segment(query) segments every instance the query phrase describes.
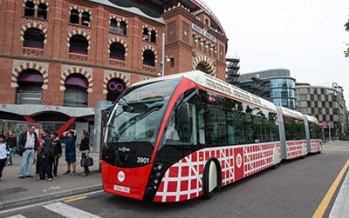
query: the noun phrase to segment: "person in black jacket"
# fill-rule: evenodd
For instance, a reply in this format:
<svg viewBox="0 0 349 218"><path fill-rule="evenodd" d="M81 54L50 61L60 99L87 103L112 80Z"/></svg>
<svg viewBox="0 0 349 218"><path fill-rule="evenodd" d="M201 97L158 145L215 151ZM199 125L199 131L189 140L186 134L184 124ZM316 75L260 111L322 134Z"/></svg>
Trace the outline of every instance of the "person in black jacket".
<svg viewBox="0 0 349 218"><path fill-rule="evenodd" d="M51 155L52 159L51 168L53 169L53 173L56 178L57 176L57 172L58 168L59 158L61 157L62 153L62 148L60 139L57 132L53 132L55 133L51 133L50 137L52 141L53 150L54 152L52 156Z"/></svg>
<svg viewBox="0 0 349 218"><path fill-rule="evenodd" d="M82 130L81 133L82 138L81 141L79 149L80 150L82 155L81 157L82 159L87 157L89 154L89 136L89 132L86 130ZM84 174L83 172L82 176L87 176L90 172L88 167L86 166L84 166Z"/></svg>
<svg viewBox="0 0 349 218"><path fill-rule="evenodd" d="M48 178L48 181L52 181L53 178L52 173L52 172L49 160L50 155L53 153L52 150L52 145L51 140L49 136L50 134L46 129L42 128L40 130L40 134L42 137L41 141L40 142L40 148L38 156L39 160L40 176L36 178L38 179L36 180L45 180L46 174Z"/></svg>

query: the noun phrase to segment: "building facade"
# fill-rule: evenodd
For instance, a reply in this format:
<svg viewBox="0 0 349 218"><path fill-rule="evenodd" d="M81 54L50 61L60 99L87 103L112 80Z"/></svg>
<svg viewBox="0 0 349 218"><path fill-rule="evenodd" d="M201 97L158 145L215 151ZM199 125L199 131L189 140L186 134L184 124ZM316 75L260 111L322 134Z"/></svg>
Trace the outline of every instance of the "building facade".
<svg viewBox="0 0 349 218"><path fill-rule="evenodd" d="M88 128L93 121L96 101L113 102L126 87L135 82L160 76L198 69L224 80L226 72L225 56L227 49L227 38L220 23L212 11L201 1L171 1L91 0L1 0L0 5L0 18L2 22L0 34L0 74L2 78L0 93L0 133L10 129L21 131L27 122L38 123L50 129L62 131L72 125L78 129Z"/></svg>
<svg viewBox="0 0 349 218"><path fill-rule="evenodd" d="M272 102L276 105L286 107L291 109L295 109L295 79L290 76L290 71L286 69L274 69L270 70L255 72L251 73L241 74L239 79L240 81L240 87L245 90L263 98Z"/></svg>
<svg viewBox="0 0 349 218"><path fill-rule="evenodd" d="M347 112L346 105L343 94L343 88L334 82L331 87L317 86L312 86L307 83L296 83L296 110L297 110L304 114L308 114L317 118L324 128L324 136L329 139L329 129L331 137L336 138L342 139L347 138L348 118Z"/></svg>

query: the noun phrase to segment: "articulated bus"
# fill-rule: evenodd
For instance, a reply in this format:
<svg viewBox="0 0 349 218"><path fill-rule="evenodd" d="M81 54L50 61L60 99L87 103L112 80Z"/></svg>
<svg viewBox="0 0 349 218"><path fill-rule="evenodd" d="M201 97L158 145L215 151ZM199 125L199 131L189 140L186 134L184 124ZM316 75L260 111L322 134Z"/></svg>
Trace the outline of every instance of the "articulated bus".
<svg viewBox="0 0 349 218"><path fill-rule="evenodd" d="M139 82L128 87L115 103L108 119L103 141L101 166L104 191L110 193L130 198L160 202L175 202L187 200L199 197L210 198L215 190L273 166L277 167L281 161L306 156L307 154L322 151L317 119L286 108L277 107L272 103L218 79L199 71L193 71Z"/></svg>

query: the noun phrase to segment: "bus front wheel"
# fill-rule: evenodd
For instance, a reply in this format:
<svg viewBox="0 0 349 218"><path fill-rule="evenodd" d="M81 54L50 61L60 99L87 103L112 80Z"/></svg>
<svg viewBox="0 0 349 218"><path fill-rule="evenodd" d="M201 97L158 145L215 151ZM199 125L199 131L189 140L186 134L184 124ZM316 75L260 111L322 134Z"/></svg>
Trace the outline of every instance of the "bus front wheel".
<svg viewBox="0 0 349 218"><path fill-rule="evenodd" d="M209 199L213 196L213 192L221 187L221 168L219 167L219 163L217 159L211 159L207 161L204 169L203 178L203 198L205 199Z"/></svg>

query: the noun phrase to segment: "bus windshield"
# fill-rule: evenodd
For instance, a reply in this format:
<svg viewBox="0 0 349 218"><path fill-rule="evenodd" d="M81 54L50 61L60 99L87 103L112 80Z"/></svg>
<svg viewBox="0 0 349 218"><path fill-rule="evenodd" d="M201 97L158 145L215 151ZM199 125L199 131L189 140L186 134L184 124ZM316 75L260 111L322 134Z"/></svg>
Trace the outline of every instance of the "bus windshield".
<svg viewBox="0 0 349 218"><path fill-rule="evenodd" d="M128 161L122 161L122 156L126 154L125 158L133 162L131 156L147 158L151 156L163 117L170 99L179 81L178 79L176 80L172 80L150 83L131 88L124 93L116 104L109 118L106 129L106 133L103 145L103 152L109 153L108 159L114 163L118 160L124 163L120 165L127 167L138 166L141 164L131 163Z"/></svg>

